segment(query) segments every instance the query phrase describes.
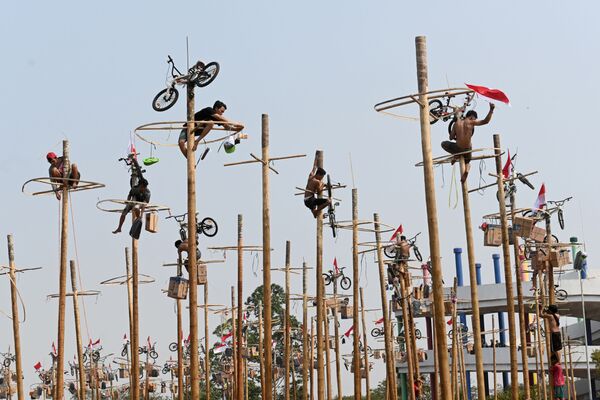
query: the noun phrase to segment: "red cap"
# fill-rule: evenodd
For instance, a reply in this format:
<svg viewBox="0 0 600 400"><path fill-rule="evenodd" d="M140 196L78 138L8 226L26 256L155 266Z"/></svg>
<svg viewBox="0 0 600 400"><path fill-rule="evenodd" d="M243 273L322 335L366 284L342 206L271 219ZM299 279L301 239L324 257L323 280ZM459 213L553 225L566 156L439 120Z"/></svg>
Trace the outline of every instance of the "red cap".
<svg viewBox="0 0 600 400"><path fill-rule="evenodd" d="M57 155L53 152L48 152L46 156L47 160L56 159L57 157Z"/></svg>

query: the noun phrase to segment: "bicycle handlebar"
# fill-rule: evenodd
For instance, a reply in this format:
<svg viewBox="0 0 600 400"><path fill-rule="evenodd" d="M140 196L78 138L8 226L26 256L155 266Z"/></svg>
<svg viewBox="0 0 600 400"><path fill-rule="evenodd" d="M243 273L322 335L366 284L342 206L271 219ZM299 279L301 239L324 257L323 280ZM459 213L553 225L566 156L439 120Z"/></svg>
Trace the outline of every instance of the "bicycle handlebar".
<svg viewBox="0 0 600 400"><path fill-rule="evenodd" d="M556 206L561 206L572 199L572 196L571 196L564 199L555 201L550 201L552 200L547 201L547 203L554 204L558 205Z"/></svg>

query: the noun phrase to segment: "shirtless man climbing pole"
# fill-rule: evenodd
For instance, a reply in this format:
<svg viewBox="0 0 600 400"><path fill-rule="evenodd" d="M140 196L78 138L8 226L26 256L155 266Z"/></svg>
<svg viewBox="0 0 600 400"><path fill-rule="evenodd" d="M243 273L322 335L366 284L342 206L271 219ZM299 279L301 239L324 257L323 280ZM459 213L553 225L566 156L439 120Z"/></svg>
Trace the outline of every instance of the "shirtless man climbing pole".
<svg viewBox="0 0 600 400"><path fill-rule="evenodd" d="M330 204L330 199L324 198L318 198L317 195L321 193L324 187L323 179L327 173L324 169L317 166L317 161L316 159L311 172L310 173L307 182L304 194L304 203L306 207L310 209L316 219L321 210L322 210Z"/></svg>
<svg viewBox="0 0 600 400"><path fill-rule="evenodd" d="M551 352L556 354L558 359L560 360L560 351L563 349L560 328L560 316L558 313L558 307L553 304L549 304L546 308L542 308L540 304L541 311L541 315L544 319L548 320L549 325L551 334L550 338L551 340Z"/></svg>
<svg viewBox="0 0 600 400"><path fill-rule="evenodd" d="M49 176L52 178L63 178L64 168L64 157L59 157L53 152L49 152L46 157L49 164L50 164L49 171ZM68 178L74 180L67 182L67 186L73 188L77 187L80 177L80 173L76 164L72 163L70 167L70 173ZM62 189L62 185L53 185L53 189L55 193L57 199L60 200L61 196L60 190ZM62 181L59 179L52 179L52 182L56 182L60 183Z"/></svg>
<svg viewBox="0 0 600 400"><path fill-rule="evenodd" d="M475 126L487 125L490 121L495 107L494 103L490 103L490 109L486 117L482 120L477 120L477 113L473 110L469 110L466 114L464 118L458 118L455 122L451 131L449 141L443 141L440 146L449 153L454 154L470 151L472 150L472 142L471 142ZM465 170L461 178L461 182L465 181L470 170L471 152L462 155L465 161Z"/></svg>

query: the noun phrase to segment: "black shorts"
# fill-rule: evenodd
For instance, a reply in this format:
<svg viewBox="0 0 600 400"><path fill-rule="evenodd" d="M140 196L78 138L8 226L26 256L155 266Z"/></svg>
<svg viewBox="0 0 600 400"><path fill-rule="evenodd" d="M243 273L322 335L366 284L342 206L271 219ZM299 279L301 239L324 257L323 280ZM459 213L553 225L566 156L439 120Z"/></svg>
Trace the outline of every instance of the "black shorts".
<svg viewBox="0 0 600 400"><path fill-rule="evenodd" d="M442 148L449 153L454 154L461 153L469 151L470 152L462 155L462 156L467 164L471 161L472 157L471 148L463 148L459 146L458 146L456 142L448 141L444 141L440 144Z"/></svg>
<svg viewBox="0 0 600 400"><path fill-rule="evenodd" d="M551 350L552 352L556 352L562 350L563 346L562 345L561 333L559 332L552 332L551 335Z"/></svg>
<svg viewBox="0 0 600 400"><path fill-rule="evenodd" d="M304 201L305 206L310 209L313 210L322 205L326 204L328 200L325 198L317 198L313 196L314 197L305 198Z"/></svg>

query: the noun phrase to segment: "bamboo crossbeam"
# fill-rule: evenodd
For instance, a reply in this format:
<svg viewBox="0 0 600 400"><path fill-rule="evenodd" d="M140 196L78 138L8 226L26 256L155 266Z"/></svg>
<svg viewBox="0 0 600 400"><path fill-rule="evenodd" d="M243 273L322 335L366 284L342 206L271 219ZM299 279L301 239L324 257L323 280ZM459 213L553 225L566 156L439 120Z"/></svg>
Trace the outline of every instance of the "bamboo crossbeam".
<svg viewBox="0 0 600 400"><path fill-rule="evenodd" d="M96 203L96 207L101 211L114 213L118 213L122 212L124 208L105 208L100 206L105 203L110 203L122 205L130 205L144 207L146 212L151 212L170 211L170 208L168 206L156 205L151 204L137 201L130 200L114 199L104 199L106 200L101 200Z"/></svg>
<svg viewBox="0 0 600 400"><path fill-rule="evenodd" d="M214 247L208 247L206 248L210 250L223 251L233 250L237 251L238 247L236 246L216 246ZM242 246L242 250L245 251L263 251L263 247L261 246L253 246L247 245L249 246ZM272 251L275 249L269 249Z"/></svg>
<svg viewBox="0 0 600 400"><path fill-rule="evenodd" d="M419 103L419 97L425 95L430 99L442 98L450 96L454 97L473 93L472 90L465 88L449 88L447 89L440 89L421 93L411 94L388 100L378 103L374 106L375 111L380 112L390 109L413 103ZM427 105L422 105L422 107L427 107Z"/></svg>
<svg viewBox="0 0 600 400"><path fill-rule="evenodd" d="M251 153L251 156L255 157L255 160L249 160L231 163L227 163L223 165L225 166L231 166L249 164L253 163L260 162L264 164L263 160L259 159ZM306 157L305 153L300 155L295 155L276 157L270 157L269 160L272 161L284 160L286 159L299 158Z"/></svg>
<svg viewBox="0 0 600 400"><path fill-rule="evenodd" d="M456 162L459 157L467 154L471 154L488 150L493 151L497 149L491 148L479 148L462 152L440 156L432 159L433 165L439 165L449 163ZM492 155L487 155L473 156L470 160L479 160L493 158L500 156L505 153L501 151L499 155L490 154ZM415 167L423 167L424 163L423 160L415 165Z"/></svg>
<svg viewBox="0 0 600 400"><path fill-rule="evenodd" d="M101 292L97 290L87 290L85 291L78 291L74 293L72 292L67 293L63 294L67 297L69 297L78 296L76 297L83 296L97 296L101 294ZM47 299L50 299L59 298L59 294L49 294L51 295L47 295Z"/></svg>
<svg viewBox="0 0 600 400"><path fill-rule="evenodd" d="M116 284L121 285L125 284L132 279L131 277L127 278L127 275L123 275L125 276L120 276L113 278L100 282L100 284ZM146 280L139 280L138 283L141 284L151 283L156 282L154 278L148 275L143 274L139 274L137 275L141 278L146 278ZM120 280L122 278L126 278L122 280Z"/></svg>
<svg viewBox="0 0 600 400"><path fill-rule="evenodd" d="M77 181L78 183L77 187L72 187L66 186L67 192L76 192L80 191L96 189L101 188L106 186L101 183L89 181L80 180L71 178L56 178L42 177L40 178L34 178L27 181L23 184L21 189L24 194L35 196L39 195L48 194L53 194L57 192L53 189L44 191L30 192L26 191L26 186L31 183L40 183L48 185L63 186L62 183L67 182L73 182Z"/></svg>
<svg viewBox="0 0 600 400"><path fill-rule="evenodd" d="M197 265L203 265L219 263L223 263L227 260L206 260L198 259L197 261ZM165 267L177 266L180 264L176 263L163 263L162 266ZM184 265L187 263L181 263Z"/></svg>
<svg viewBox="0 0 600 400"><path fill-rule="evenodd" d="M36 270L42 269L42 267L31 267L33 268L28 268L14 269L13 273L19 273ZM0 276L10 274L10 271L6 271L8 272L4 272L0 273ZM9 267L0 265L0 270L3 269L10 269Z"/></svg>

